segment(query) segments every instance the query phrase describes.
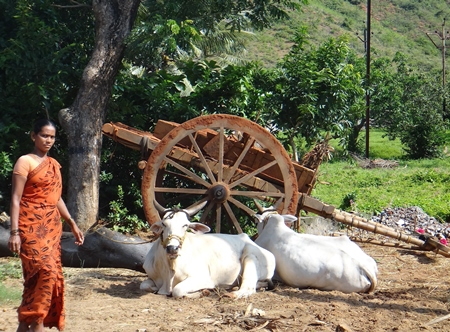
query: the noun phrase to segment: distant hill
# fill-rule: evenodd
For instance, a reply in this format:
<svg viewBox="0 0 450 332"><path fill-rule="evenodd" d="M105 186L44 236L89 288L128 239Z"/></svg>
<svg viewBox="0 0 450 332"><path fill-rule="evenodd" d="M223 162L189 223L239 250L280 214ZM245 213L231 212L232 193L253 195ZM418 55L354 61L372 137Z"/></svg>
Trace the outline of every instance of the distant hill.
<svg viewBox="0 0 450 332"><path fill-rule="evenodd" d="M450 38L450 0L371 0L371 55L372 59L383 56L391 57L398 51L407 55L410 63L419 65L423 71L442 71L442 51L436 47L426 33L432 33L431 37L438 46L442 46L442 38L433 32L437 31L442 35L443 24L445 23L445 36ZM335 37L344 34L348 34L353 48L362 55L364 54L364 31L366 27L367 11L367 1L353 0L310 0L309 4L303 7L303 11L292 13L292 17L289 21L277 24L272 29L256 33L256 37L249 44L247 57L251 60L257 60L268 66L273 66L289 51L293 34L301 25L307 25L310 36L310 43L317 46L331 36ZM447 53L450 53L450 40L447 41L449 48ZM448 22L444 22L447 16Z"/></svg>

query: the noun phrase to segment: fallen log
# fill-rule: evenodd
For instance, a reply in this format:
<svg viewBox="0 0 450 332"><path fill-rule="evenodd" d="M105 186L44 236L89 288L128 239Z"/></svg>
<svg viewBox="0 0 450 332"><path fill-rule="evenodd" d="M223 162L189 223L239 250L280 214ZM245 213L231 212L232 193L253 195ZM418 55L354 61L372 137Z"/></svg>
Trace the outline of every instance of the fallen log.
<svg viewBox="0 0 450 332"><path fill-rule="evenodd" d="M63 232L61 239L62 266L66 267L87 268L124 268L144 272L142 265L146 255L153 244L148 241L144 240L136 236L128 236L103 227L93 230L85 234L85 240L83 246L76 246L72 232ZM10 230L10 222L8 220L4 222L0 222L0 257L11 257L15 255L9 250L8 245Z"/></svg>

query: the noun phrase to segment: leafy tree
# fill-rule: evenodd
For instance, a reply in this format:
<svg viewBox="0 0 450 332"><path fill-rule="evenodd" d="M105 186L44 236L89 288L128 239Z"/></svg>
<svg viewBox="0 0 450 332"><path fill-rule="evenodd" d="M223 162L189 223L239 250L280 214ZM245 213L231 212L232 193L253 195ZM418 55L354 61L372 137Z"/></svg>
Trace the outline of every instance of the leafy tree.
<svg viewBox="0 0 450 332"><path fill-rule="evenodd" d="M399 137L408 156L415 159L437 157L441 155L442 147L445 142L444 134L447 125L444 119L442 107L443 103L441 85L435 78L415 71L407 65L405 55L398 53L391 62L386 59L381 59L374 64L374 80L372 95L373 102L372 113L375 124L386 129L389 138L394 139Z"/></svg>
<svg viewBox="0 0 450 332"><path fill-rule="evenodd" d="M287 133L287 143L291 145L293 153L298 152L293 138L302 136L309 145L322 137L323 133L329 132L336 137L344 137L353 123L361 118L362 109L355 107L363 96L362 79L361 74L352 63L355 57L348 45L347 37L343 36L336 39L332 38L317 48L312 46L308 47L306 30L302 29L295 37L295 44L279 65L282 75L276 85L272 98L279 106L280 112L275 116L277 127Z"/></svg>

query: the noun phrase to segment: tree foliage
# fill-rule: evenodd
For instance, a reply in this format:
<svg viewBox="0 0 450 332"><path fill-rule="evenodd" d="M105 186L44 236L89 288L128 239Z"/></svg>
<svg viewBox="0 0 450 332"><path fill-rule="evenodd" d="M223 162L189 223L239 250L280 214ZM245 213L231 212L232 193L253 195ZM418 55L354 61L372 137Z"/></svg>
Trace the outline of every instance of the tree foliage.
<svg viewBox="0 0 450 332"><path fill-rule="evenodd" d="M136 25L131 34L127 51L127 57L135 65L142 66L150 70L159 68L169 61L182 57L199 58L206 58L214 56L237 54L245 50L245 38L241 32L270 28L274 21L290 18L288 11L299 10L302 3L306 4L307 0L296 1L292 0L270 1L263 0L253 1L246 0L232 1L200 1L196 2L171 0L165 1L163 6L160 1L148 0L142 2Z"/></svg>
<svg viewBox="0 0 450 332"><path fill-rule="evenodd" d="M56 7L52 1L43 0L39 1L20 0L16 1L0 0L0 101L1 105L0 120L0 151L13 162L22 154L30 152L32 146L29 133L35 120L48 117L57 122L57 113L59 109L70 103L76 93L82 69L86 63L92 46L94 35L94 23L88 6L73 10ZM63 166L63 171L67 170L66 143L64 133L58 125L58 138L52 153ZM3 205L8 206L10 193L11 173L6 177L1 179L1 191L5 198Z"/></svg>
<svg viewBox="0 0 450 332"><path fill-rule="evenodd" d="M317 48L308 44L306 30L302 30L295 36L295 43L291 50L279 64L280 74L273 93L273 99L278 105L279 113L275 116L277 127L284 130L288 135L290 141L297 136L302 136L309 145L322 138L324 133L330 132L333 136L346 139L353 122L358 120L361 116L361 110L358 106L364 92L361 72L353 64L356 57L354 53L350 48L346 36L331 38Z"/></svg>
<svg viewBox="0 0 450 332"><path fill-rule="evenodd" d="M432 158L441 156L445 141L444 134L448 124L444 119L443 100L445 92L436 78L426 73L422 73L409 67L403 54L398 53L391 61L385 58L380 59L374 62L372 93L372 116L376 125L385 129L390 139L400 138L408 157L415 159L426 158Z"/></svg>

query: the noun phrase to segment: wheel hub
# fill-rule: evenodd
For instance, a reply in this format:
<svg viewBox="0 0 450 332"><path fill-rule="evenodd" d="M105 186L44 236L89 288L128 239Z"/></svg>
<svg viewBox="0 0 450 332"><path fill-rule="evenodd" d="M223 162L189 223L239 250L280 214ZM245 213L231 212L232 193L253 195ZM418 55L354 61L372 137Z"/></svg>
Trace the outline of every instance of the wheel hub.
<svg viewBox="0 0 450 332"><path fill-rule="evenodd" d="M220 203L225 201L229 195L229 191L226 185L222 184L217 184L212 186L209 190L209 199L214 202L216 203Z"/></svg>

